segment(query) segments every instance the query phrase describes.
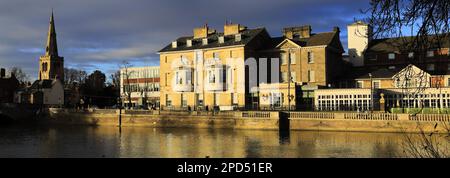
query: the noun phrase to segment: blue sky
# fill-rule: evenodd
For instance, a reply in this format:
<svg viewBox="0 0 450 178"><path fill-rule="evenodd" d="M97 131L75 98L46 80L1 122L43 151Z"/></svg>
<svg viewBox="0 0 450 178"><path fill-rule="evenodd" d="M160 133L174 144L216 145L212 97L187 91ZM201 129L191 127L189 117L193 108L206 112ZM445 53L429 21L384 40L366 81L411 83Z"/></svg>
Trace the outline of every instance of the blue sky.
<svg viewBox="0 0 450 178"><path fill-rule="evenodd" d="M160 61L156 52L178 37L192 35L192 29L207 23L211 27L219 31L223 31L223 24L228 20L248 26L249 28L264 27L268 30L271 36L280 36L283 27L309 24L312 25L313 33L331 31L335 25L341 28L341 40L345 49L347 45L347 36L346 25L352 23L355 18L361 18L360 9L368 8L369 1L341 0L177 0L43 0L0 0L0 45L0 67L7 68L14 66L23 68L33 80L37 78L39 56L43 55L49 20L52 8L54 9L56 29L58 40L59 54L65 58L65 67L78 68L90 72L97 69L109 74L117 70L119 64L124 60L130 61L134 66L153 65L158 65Z"/></svg>

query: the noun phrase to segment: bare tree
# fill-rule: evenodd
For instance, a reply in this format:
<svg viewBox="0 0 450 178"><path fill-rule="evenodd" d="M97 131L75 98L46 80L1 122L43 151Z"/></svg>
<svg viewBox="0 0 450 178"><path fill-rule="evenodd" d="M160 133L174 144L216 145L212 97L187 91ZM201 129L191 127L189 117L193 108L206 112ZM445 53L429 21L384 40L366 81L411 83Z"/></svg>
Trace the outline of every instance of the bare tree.
<svg viewBox="0 0 450 178"><path fill-rule="evenodd" d="M14 76L19 82L23 84L24 83L26 83L30 81L30 79L28 75L19 67L11 67L10 70L11 75L15 75Z"/></svg>
<svg viewBox="0 0 450 178"><path fill-rule="evenodd" d="M426 64L425 56L428 51L433 50L437 50L438 57L448 59L448 56L441 56L443 44L448 43L450 35L449 30L449 26L450 22L449 17L450 1L446 0L372 0L368 9L361 11L367 15L364 21L368 22L371 26L373 31L369 34L372 39L386 38L386 37L399 39L397 40L386 41L391 47L395 48L401 53L412 53L415 57L408 59L408 63L418 66L422 66ZM394 79L405 82L401 85L403 96L409 101L410 99L419 100L418 103L423 103L417 96L422 93L428 85L425 85L428 79L425 71L417 72L412 71L412 68L408 68L404 75ZM407 82L420 78L421 81L415 81L418 86L414 86ZM421 105L421 110L415 114L420 113L425 106ZM409 107L409 103L405 103Z"/></svg>
<svg viewBox="0 0 450 178"><path fill-rule="evenodd" d="M110 75L111 83L113 86L118 87L120 86L120 70L119 70L114 73Z"/></svg>
<svg viewBox="0 0 450 178"><path fill-rule="evenodd" d="M123 82L123 90L128 100L128 109L131 109L131 105L132 101L131 97L132 91L132 87L130 83L130 79L133 72L128 69L133 66L127 61L123 61L120 67L119 67L121 70L120 74L121 82Z"/></svg>
<svg viewBox="0 0 450 178"><path fill-rule="evenodd" d="M66 85L72 85L76 83L82 85L80 84L84 84L87 77L87 73L85 71L81 70L79 70L71 68L64 68L64 81Z"/></svg>
<svg viewBox="0 0 450 178"><path fill-rule="evenodd" d="M435 129L440 125L446 130L444 134L440 133L436 130L430 133L425 133L421 125L418 125L419 133L421 134L405 134L405 138L402 144L403 150L406 157L421 158L450 158L450 122L442 122L440 123L436 123L434 127Z"/></svg>
<svg viewBox="0 0 450 178"><path fill-rule="evenodd" d="M427 52L435 49L440 59L438 60L448 62L448 56L444 56L442 48L444 44L448 42L450 36L449 29L450 20L449 16L450 5L450 1L446 0L372 0L368 9L361 11L367 15L365 21L371 26L373 31L369 34L371 39L390 38L398 39L389 41L389 46L396 49L403 54L412 52L414 57L407 59L409 64L413 64L420 67L428 63L425 58ZM443 143L435 139L440 135L432 133L428 134L420 130L419 138L414 139L411 135L406 134L406 140L404 145L405 151L410 157L448 157L448 147L442 148ZM429 87L427 74L422 70L418 72L413 70L413 67L407 67L402 75L396 76L395 79L402 89L403 98L407 100L406 106L410 107L410 100L412 99L422 103L420 95ZM420 111L413 113L413 116L423 111L424 105L421 104ZM405 107L404 102L401 107ZM450 125L448 122L445 126Z"/></svg>

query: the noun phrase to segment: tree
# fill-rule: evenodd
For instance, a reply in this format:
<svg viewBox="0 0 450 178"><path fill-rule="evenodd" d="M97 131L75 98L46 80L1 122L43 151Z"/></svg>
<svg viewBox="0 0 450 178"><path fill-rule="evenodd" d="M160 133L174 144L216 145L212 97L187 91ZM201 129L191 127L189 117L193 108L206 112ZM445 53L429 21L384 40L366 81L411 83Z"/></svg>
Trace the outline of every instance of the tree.
<svg viewBox="0 0 450 178"><path fill-rule="evenodd" d="M133 72L128 69L133 66L127 61L123 61L121 65L121 66L118 67L121 69L121 75L120 73L121 81L122 83L123 81L123 86L122 90L123 90L128 100L128 109L131 109L131 105L132 101L131 96L132 92L132 88L130 84L130 79Z"/></svg>
<svg viewBox="0 0 450 178"><path fill-rule="evenodd" d="M93 73L88 76L85 82L89 89L93 91L95 93L97 93L102 90L105 86L106 79L106 75L100 71L99 70L95 70Z"/></svg>
<svg viewBox="0 0 450 178"><path fill-rule="evenodd" d="M28 75L19 67L14 67L10 68L10 72L12 76L13 74L15 77L21 84L28 83L29 81L30 80Z"/></svg>
<svg viewBox="0 0 450 178"><path fill-rule="evenodd" d="M74 69L72 68L64 68L64 74L65 80L64 78L65 85L72 85L76 83L80 85L84 83L87 77L87 75L86 71Z"/></svg>
<svg viewBox="0 0 450 178"><path fill-rule="evenodd" d="M111 83L113 86L118 87L120 86L120 70L119 70L114 73L110 75Z"/></svg>
<svg viewBox="0 0 450 178"><path fill-rule="evenodd" d="M365 20L372 28L372 33L368 34L370 39L376 39L388 37L400 39L395 41L391 41L389 45L396 48L401 52L411 52L414 56L408 62L417 66L421 66L427 62L425 58L426 53L431 50L437 49L438 57L445 59L439 61L444 61L449 57L446 55L441 55L443 44L449 40L450 36L449 26L450 22L449 17L450 1L446 0L372 0L368 9L362 11L366 16ZM405 74L394 79L397 81L405 81L402 85L402 95L409 100L418 100L418 103L422 103L418 97L425 89L428 85L429 80L426 76L425 71L418 72L414 71L412 67L407 67ZM419 75L420 81L416 81L419 87L413 86L408 82L413 80L417 80ZM421 105L422 110L425 106Z"/></svg>
<svg viewBox="0 0 450 178"><path fill-rule="evenodd" d="M450 1L446 0L372 0L368 9L361 11L367 15L366 20L372 28L373 32L369 34L369 38L373 39L389 37L397 37L400 41L389 44L403 52L413 52L414 56L409 62L411 64L421 64L425 63L425 56L426 52L432 49L438 49L437 54L444 59L448 59L448 56L441 55L443 44L448 41L450 34L449 28L450 20L449 15L450 5ZM420 139L411 139L410 135L406 134L405 152L413 157L448 157L449 155L442 152L442 144L436 143L435 138L433 133L427 134L420 129ZM420 85L428 82L426 77L419 76L425 76L425 72L415 72L412 67L408 67L402 76L398 76L395 80L402 81L403 95L406 96L408 101L411 99L417 100L417 98L424 90L427 85ZM415 81L415 86L410 88L410 81ZM449 128L450 122L443 125ZM450 134L450 129L447 129L447 133ZM420 111L412 115L416 116Z"/></svg>

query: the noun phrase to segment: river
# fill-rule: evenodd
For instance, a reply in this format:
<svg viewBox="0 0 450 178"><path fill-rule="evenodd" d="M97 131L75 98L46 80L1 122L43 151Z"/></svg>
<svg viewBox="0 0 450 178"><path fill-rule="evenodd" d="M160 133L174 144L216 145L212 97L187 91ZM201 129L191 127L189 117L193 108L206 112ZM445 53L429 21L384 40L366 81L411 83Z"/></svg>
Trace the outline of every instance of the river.
<svg viewBox="0 0 450 178"><path fill-rule="evenodd" d="M261 130L203 129L168 128L124 127L119 131L119 127L67 126L1 126L0 131L0 157L108 157L168 157L172 158L187 157L218 157L223 158L268 157L286 158L309 157L404 157L404 147L405 138L404 134L392 133L331 132L317 131L292 131L288 134L281 134L277 131Z"/></svg>

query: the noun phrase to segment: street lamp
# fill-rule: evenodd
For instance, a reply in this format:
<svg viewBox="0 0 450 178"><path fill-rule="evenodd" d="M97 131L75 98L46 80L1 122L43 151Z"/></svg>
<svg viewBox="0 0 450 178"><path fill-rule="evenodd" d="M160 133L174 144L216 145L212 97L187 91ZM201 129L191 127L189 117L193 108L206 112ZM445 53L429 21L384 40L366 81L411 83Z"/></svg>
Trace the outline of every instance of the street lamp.
<svg viewBox="0 0 450 178"><path fill-rule="evenodd" d="M371 114L373 111L374 106L373 93L373 87L372 74L370 73L368 74L370 78L370 96L371 102L371 106L370 110L371 108Z"/></svg>
<svg viewBox="0 0 450 178"><path fill-rule="evenodd" d="M119 127L121 127L122 120L121 115L122 106L121 105L121 99L119 96L117 99L117 104L119 108Z"/></svg>

